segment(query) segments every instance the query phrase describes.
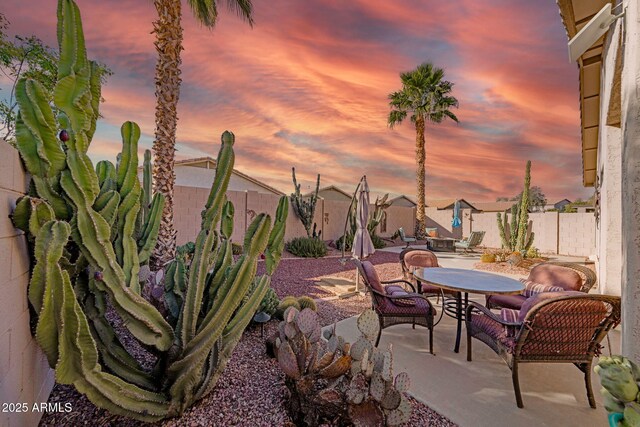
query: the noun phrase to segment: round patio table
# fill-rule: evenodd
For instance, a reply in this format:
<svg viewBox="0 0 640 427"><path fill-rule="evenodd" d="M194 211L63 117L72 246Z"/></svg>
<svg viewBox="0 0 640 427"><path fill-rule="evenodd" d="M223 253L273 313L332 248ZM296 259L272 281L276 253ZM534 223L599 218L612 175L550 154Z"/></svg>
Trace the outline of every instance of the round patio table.
<svg viewBox="0 0 640 427"><path fill-rule="evenodd" d="M463 319L463 308L462 293L464 293L464 301L468 303L468 294L472 293L488 295L509 295L520 294L524 289L524 285L519 281L503 276L495 274L473 270L455 268L451 268L431 267L433 268L420 268L415 270L413 274L418 281L418 283L427 282L438 287L455 292L455 310L453 315L446 310L447 304L443 302L443 308L448 314L457 319L457 325L456 340L454 348L454 352L459 353L461 333L461 327Z"/></svg>

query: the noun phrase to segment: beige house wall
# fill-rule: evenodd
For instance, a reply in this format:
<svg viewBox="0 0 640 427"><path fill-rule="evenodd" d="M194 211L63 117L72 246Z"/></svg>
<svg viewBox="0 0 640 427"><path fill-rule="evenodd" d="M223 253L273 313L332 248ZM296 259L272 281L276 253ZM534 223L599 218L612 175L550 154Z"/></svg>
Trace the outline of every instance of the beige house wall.
<svg viewBox="0 0 640 427"><path fill-rule="evenodd" d="M3 141L0 141L0 302L0 403L27 403L28 409L27 413L7 412L0 411L0 426L9 427L37 426L42 414L31 410L34 403L46 402L54 383L53 371L49 367L46 359L31 334L29 323L30 319L27 297L27 290L29 278L29 257L26 240L22 232L13 227L9 216L15 206L16 200L27 191L28 180L22 168L17 151Z"/></svg>

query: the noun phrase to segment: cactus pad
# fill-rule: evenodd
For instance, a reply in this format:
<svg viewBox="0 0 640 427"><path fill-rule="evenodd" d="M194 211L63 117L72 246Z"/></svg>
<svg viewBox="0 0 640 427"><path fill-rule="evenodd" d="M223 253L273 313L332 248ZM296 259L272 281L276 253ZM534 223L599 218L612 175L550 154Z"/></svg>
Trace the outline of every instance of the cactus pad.
<svg viewBox="0 0 640 427"><path fill-rule="evenodd" d="M410 384L410 379L409 375L405 372L402 372L396 376L394 383L395 388L400 392L406 392L409 390Z"/></svg>
<svg viewBox="0 0 640 427"><path fill-rule="evenodd" d="M373 341L377 338L380 328L379 320L378 317L373 310L368 309L363 312L359 316L357 320L357 326L360 331L368 340Z"/></svg>

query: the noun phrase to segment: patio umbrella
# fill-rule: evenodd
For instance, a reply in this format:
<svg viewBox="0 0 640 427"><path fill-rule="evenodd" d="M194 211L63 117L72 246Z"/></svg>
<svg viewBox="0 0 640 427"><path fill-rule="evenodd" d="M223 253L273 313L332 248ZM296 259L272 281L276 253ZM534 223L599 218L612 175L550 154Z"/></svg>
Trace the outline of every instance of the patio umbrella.
<svg viewBox="0 0 640 427"><path fill-rule="evenodd" d="M459 200L456 200L454 205L453 214L452 226L453 228L457 228L461 226L462 224L460 218L460 204Z"/></svg>
<svg viewBox="0 0 640 427"><path fill-rule="evenodd" d="M361 260L366 258L375 252L373 244L367 228L369 213L369 188L366 180L366 176L362 177L361 184L358 189L356 213L356 230L353 241L352 248L352 257ZM359 291L359 273L356 269L356 292Z"/></svg>

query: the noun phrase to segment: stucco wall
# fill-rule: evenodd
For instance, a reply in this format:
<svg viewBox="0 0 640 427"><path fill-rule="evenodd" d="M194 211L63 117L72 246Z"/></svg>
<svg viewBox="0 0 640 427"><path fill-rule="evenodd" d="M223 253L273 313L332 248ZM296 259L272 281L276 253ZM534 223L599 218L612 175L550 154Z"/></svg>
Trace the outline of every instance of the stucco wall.
<svg viewBox="0 0 640 427"><path fill-rule="evenodd" d="M29 261L26 239L22 232L13 227L8 217L15 206L15 202L27 190L27 178L24 173L16 150L0 139L0 373L0 404L26 403L29 409L27 413L5 412L0 407L0 426L9 427L36 426L42 413L30 411L34 403L46 402L54 383L53 371L49 367L46 359L31 334L29 324L30 317L27 299L27 289L29 278Z"/></svg>
<svg viewBox="0 0 640 427"><path fill-rule="evenodd" d="M209 193L209 189L180 186L175 186L174 191L174 225L177 232L177 244L183 244L189 241L194 241L200 229L201 213ZM259 193L254 191L227 191L227 198L233 202L235 208L233 240L240 243L243 239L245 230L255 215L264 212L274 216L280 196L272 194ZM314 221L316 222L318 231L322 231L322 240L335 240L343 234L345 221L350 201L343 201L319 199L317 203ZM387 209L387 232L379 234L384 237L392 235L399 227L403 227L407 230L413 230L415 222L415 211L414 207L392 206ZM307 236L302 224L290 208L286 226L285 240L301 236ZM374 209L372 204L370 210Z"/></svg>
<svg viewBox="0 0 640 427"><path fill-rule="evenodd" d="M593 213L569 213L546 212L529 214L529 218L532 222L532 230L535 234L533 246L546 253L581 256L589 257L595 253L595 218ZM488 247L501 247L501 241L497 224L497 218L496 213L474 213L471 217L471 223L468 228L474 231L486 231L482 244ZM463 216L464 221L468 222L469 218ZM464 225L462 229L468 229ZM507 216L510 222L510 215Z"/></svg>

